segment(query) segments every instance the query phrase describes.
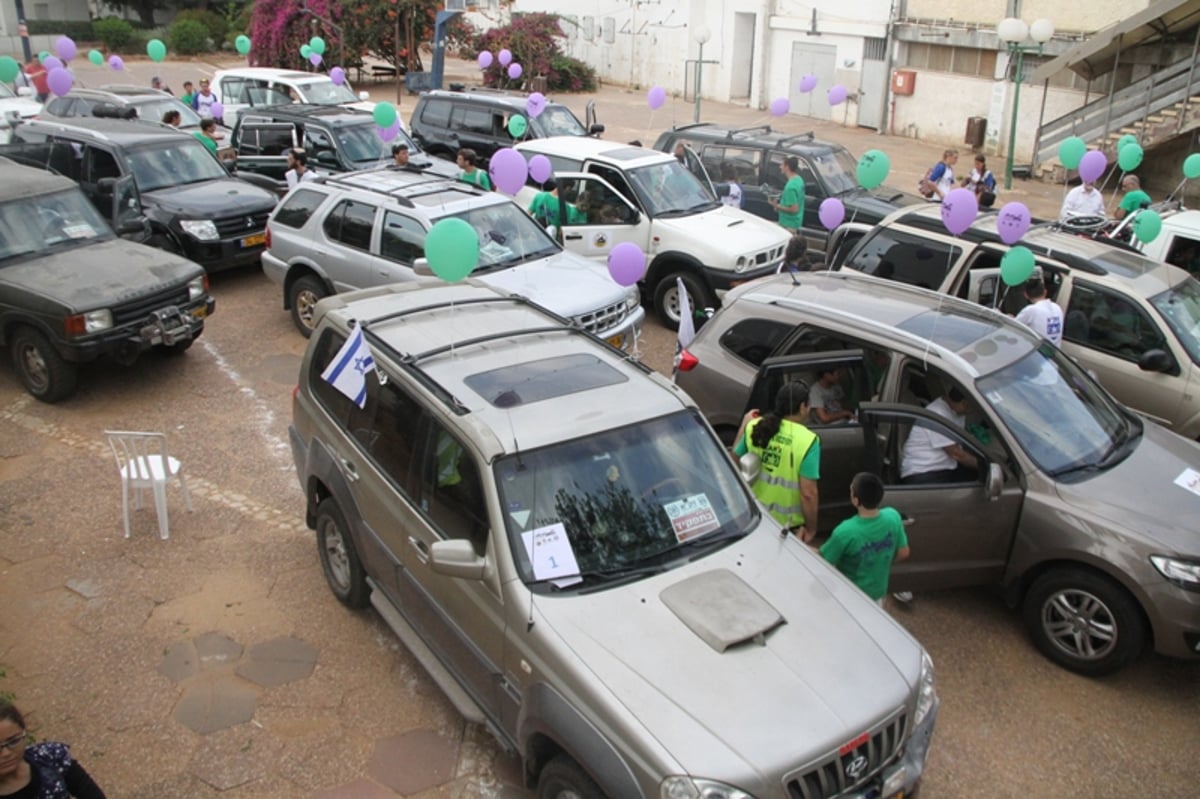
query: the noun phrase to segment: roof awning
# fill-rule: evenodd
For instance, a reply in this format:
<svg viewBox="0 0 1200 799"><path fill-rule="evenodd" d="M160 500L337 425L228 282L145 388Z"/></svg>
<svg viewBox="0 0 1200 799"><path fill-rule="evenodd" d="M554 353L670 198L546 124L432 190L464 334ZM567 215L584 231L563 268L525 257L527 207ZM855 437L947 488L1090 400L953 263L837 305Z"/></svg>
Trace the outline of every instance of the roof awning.
<svg viewBox="0 0 1200 799"><path fill-rule="evenodd" d="M1099 31L1067 52L1042 65L1035 70L1031 79L1033 83L1043 82L1064 69L1070 69L1090 80L1111 70L1118 51L1126 51L1136 46L1155 42L1169 35L1178 33L1200 23L1200 0L1160 0L1114 25Z"/></svg>

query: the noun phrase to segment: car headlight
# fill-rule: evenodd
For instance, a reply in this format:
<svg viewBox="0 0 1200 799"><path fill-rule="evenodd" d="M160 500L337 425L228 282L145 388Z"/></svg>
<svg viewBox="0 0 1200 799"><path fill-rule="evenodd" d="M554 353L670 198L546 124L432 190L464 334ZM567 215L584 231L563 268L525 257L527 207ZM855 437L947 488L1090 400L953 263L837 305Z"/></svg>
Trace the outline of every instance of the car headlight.
<svg viewBox="0 0 1200 799"><path fill-rule="evenodd" d="M919 726L932 708L936 700L936 692L934 682L934 674L932 661L928 653L923 652L921 673L919 683L919 691L915 714L914 726Z"/></svg>
<svg viewBox="0 0 1200 799"><path fill-rule="evenodd" d="M747 256L739 256L735 264L735 272L742 272L746 270L750 262L750 258Z"/></svg>
<svg viewBox="0 0 1200 799"><path fill-rule="evenodd" d="M636 288L629 291L626 295L626 312L633 312L640 304L640 293Z"/></svg>
<svg viewBox="0 0 1200 799"><path fill-rule="evenodd" d="M208 283L207 274L193 279L188 283L189 301L194 301L203 298L207 292L207 285Z"/></svg>
<svg viewBox="0 0 1200 799"><path fill-rule="evenodd" d="M660 793L661 799L754 799L751 795L734 787L710 780L680 776L672 776L664 779L660 785Z"/></svg>
<svg viewBox="0 0 1200 799"><path fill-rule="evenodd" d="M1155 568L1170 582L1182 588L1195 591L1200 590L1200 563L1162 556L1154 555L1150 559Z"/></svg>
<svg viewBox="0 0 1200 799"><path fill-rule="evenodd" d="M112 328L113 324L113 317L111 311L106 308L67 317L65 321L65 330L67 335L78 336L100 332Z"/></svg>
<svg viewBox="0 0 1200 799"><path fill-rule="evenodd" d="M179 223L184 232L201 241L210 241L219 239L219 235L215 223L211 220L184 220Z"/></svg>

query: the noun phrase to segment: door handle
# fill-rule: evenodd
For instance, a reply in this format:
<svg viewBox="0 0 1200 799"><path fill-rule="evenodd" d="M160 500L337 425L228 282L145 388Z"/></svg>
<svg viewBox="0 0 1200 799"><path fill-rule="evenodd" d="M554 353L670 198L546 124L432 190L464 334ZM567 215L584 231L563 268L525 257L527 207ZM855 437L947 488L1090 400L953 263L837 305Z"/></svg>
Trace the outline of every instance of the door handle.
<svg viewBox="0 0 1200 799"><path fill-rule="evenodd" d="M908 516L906 515L902 515L902 524L906 527L913 525L916 521L915 517Z"/></svg>
<svg viewBox="0 0 1200 799"><path fill-rule="evenodd" d="M414 549L419 560L424 564L428 564L430 555L428 547L425 542L415 537L410 536L408 540L410 546Z"/></svg>
<svg viewBox="0 0 1200 799"><path fill-rule="evenodd" d="M566 234L565 237L566 240L582 240L583 236L581 235L583 234L576 233L572 234Z"/></svg>
<svg viewBox="0 0 1200 799"><path fill-rule="evenodd" d="M342 467L348 481L353 482L357 481L359 478L355 465L348 460L342 459L341 462Z"/></svg>

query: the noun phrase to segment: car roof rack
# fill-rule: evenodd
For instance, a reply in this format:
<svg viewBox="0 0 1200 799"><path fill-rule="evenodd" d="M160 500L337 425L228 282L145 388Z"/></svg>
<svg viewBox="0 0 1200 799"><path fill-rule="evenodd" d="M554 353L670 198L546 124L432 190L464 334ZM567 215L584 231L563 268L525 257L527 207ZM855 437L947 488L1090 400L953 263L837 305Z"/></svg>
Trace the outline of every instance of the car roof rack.
<svg viewBox="0 0 1200 799"><path fill-rule="evenodd" d="M802 141L806 141L811 142L815 140L814 132L810 130L808 132L785 137L778 142L777 146L786 146L790 144Z"/></svg>
<svg viewBox="0 0 1200 799"><path fill-rule="evenodd" d="M765 124L734 129L727 133L726 138L730 139L736 136L744 136L752 133L771 134L773 131L769 124Z"/></svg>
<svg viewBox="0 0 1200 799"><path fill-rule="evenodd" d="M394 198L405 207L412 208L416 206L407 195L437 190L442 192L448 188L461 191L467 196L474 197L486 196L491 193L464 182L456 180L432 170L415 167L398 168L393 165L385 165L373 169L339 174L323 175L320 179L322 183L369 191ZM410 181L400 185L388 186L377 183L360 181L364 178L401 174L406 173L428 177L426 181Z"/></svg>

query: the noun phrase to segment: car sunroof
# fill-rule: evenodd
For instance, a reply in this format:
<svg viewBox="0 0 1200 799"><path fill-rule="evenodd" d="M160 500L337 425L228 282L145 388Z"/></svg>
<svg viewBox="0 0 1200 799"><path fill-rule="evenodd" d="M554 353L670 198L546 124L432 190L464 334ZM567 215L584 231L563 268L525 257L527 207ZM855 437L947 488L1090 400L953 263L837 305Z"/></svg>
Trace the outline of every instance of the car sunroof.
<svg viewBox="0 0 1200 799"><path fill-rule="evenodd" d="M509 408L628 381L626 376L595 356L588 354L576 354L512 365L471 375L463 380L467 385L496 408Z"/></svg>

